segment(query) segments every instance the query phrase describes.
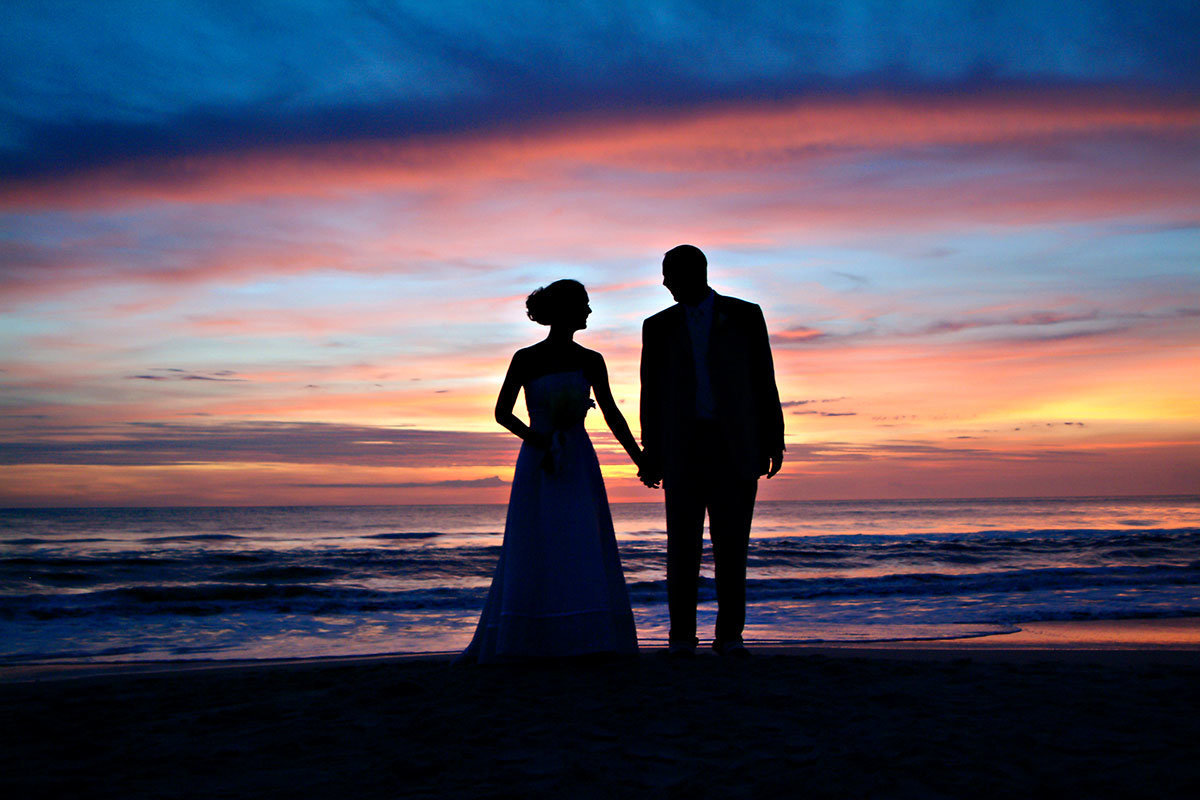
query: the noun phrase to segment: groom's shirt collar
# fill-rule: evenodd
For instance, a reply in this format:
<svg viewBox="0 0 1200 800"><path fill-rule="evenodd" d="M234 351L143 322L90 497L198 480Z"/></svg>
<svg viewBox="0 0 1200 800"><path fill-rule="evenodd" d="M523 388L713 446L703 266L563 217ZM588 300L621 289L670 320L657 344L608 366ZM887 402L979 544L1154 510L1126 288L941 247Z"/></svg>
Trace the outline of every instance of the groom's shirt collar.
<svg viewBox="0 0 1200 800"><path fill-rule="evenodd" d="M699 311L707 317L711 317L712 312L715 299L715 293L710 287L704 299L695 305L691 305L683 303L679 304L685 312Z"/></svg>

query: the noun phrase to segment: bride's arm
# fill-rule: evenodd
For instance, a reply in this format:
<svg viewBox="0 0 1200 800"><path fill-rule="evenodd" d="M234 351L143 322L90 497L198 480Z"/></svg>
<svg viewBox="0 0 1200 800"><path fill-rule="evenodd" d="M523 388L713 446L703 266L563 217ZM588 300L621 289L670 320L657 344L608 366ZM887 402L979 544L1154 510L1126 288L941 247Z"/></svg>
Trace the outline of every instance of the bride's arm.
<svg viewBox="0 0 1200 800"><path fill-rule="evenodd" d="M601 355L596 352L590 371L589 379L592 385L597 403L609 428L635 464L640 467L642 459L642 452L627 423L612 395L606 365Z"/></svg>
<svg viewBox="0 0 1200 800"><path fill-rule="evenodd" d="M513 356L499 393L494 411L496 422L523 440L540 447L548 447L544 435L532 430L513 413L519 391L523 382L523 360L520 351Z"/></svg>

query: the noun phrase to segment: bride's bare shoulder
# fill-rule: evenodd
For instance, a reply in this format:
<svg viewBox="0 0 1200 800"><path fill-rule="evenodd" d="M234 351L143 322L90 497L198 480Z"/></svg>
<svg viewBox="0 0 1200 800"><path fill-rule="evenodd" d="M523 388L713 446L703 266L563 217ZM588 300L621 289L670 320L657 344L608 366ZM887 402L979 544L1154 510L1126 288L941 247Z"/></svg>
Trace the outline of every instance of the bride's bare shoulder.
<svg viewBox="0 0 1200 800"><path fill-rule="evenodd" d="M511 362L514 365L523 365L533 363L545 358L545 353L544 342L541 342L519 349L513 354Z"/></svg>
<svg viewBox="0 0 1200 800"><path fill-rule="evenodd" d="M607 375L607 369L605 361L601 353L580 347L580 359L586 376L593 385Z"/></svg>
<svg viewBox="0 0 1200 800"><path fill-rule="evenodd" d="M604 364L604 359L601 353L586 348L580 345L576 345L577 349L576 353L576 357L579 363L585 368L592 368L596 366L600 366Z"/></svg>

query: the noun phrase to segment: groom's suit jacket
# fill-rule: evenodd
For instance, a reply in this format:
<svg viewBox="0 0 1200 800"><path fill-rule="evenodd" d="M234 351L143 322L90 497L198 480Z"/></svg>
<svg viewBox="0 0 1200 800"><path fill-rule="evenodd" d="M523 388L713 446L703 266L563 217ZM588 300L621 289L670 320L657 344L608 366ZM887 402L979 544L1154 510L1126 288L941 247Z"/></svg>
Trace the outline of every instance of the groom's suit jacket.
<svg viewBox="0 0 1200 800"><path fill-rule="evenodd" d="M732 470L751 480L760 476L768 456L783 450L784 424L764 317L758 305L714 293L713 317L708 352L708 365L716 408L716 422L730 453ZM684 306L677 304L644 320L643 329L640 417L644 449L650 461L661 466L665 485L671 485L673 477L679 475L687 456L686 439L693 432L696 415L696 378L691 341Z"/></svg>

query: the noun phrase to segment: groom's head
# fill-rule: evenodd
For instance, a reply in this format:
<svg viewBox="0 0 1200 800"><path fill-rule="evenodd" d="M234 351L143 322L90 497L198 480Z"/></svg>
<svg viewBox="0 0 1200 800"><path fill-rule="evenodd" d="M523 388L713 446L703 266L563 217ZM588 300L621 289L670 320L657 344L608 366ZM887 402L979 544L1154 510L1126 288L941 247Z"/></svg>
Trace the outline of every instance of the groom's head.
<svg viewBox="0 0 1200 800"><path fill-rule="evenodd" d="M700 249L687 243L675 247L665 253L662 264L664 286L669 290L676 301L691 305L699 304L707 295L709 290L707 283L707 259Z"/></svg>

